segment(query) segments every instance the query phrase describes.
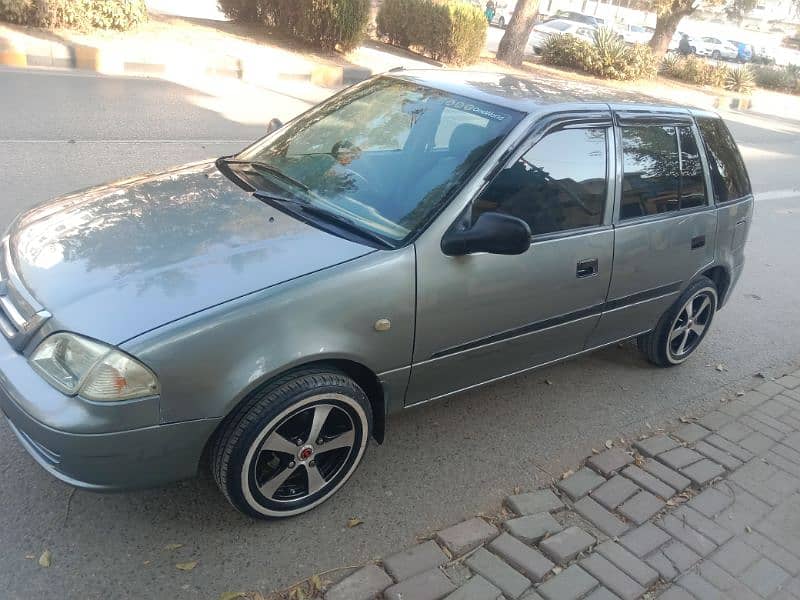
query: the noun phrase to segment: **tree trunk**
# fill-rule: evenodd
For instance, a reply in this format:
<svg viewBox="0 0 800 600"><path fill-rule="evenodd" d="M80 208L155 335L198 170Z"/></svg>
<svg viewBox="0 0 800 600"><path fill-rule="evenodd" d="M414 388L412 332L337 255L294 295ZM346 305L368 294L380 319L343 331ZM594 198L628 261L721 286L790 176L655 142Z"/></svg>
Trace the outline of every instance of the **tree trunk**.
<svg viewBox="0 0 800 600"><path fill-rule="evenodd" d="M664 55L667 51L670 43L682 19L693 12L690 6L688 9L675 10L671 12L660 15L658 15L654 32L649 45L655 56L660 57Z"/></svg>
<svg viewBox="0 0 800 600"><path fill-rule="evenodd" d="M518 0L515 10L509 22L504 35L500 42L496 58L512 65L521 65L526 51L528 39L533 27L539 4L539 0Z"/></svg>

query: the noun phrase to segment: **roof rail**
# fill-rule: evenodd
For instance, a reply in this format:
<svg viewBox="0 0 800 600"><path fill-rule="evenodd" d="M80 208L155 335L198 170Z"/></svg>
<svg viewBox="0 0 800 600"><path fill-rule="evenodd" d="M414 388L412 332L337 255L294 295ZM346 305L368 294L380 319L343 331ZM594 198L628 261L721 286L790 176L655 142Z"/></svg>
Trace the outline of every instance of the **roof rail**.
<svg viewBox="0 0 800 600"><path fill-rule="evenodd" d="M397 66L397 67L390 68L388 72L395 72L402 71L405 69L404 66Z"/></svg>

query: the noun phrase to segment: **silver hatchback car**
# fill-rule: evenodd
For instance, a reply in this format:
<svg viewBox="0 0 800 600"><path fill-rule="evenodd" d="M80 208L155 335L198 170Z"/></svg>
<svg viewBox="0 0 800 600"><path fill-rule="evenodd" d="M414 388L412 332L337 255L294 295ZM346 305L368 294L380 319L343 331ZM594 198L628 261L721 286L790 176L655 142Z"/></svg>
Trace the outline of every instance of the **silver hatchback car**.
<svg viewBox="0 0 800 600"><path fill-rule="evenodd" d="M194 475L207 451L216 482L233 505L253 517L283 517L305 512L332 496L358 468L371 437L381 442L388 414L634 337L650 362L663 367L681 364L697 349L741 274L753 202L750 183L735 142L717 114L681 108L583 101L510 75L408 70L376 77L338 94L235 155L90 189L40 205L16 218L0 245L0 407L23 446L53 476L83 489L116 490L158 485Z"/></svg>

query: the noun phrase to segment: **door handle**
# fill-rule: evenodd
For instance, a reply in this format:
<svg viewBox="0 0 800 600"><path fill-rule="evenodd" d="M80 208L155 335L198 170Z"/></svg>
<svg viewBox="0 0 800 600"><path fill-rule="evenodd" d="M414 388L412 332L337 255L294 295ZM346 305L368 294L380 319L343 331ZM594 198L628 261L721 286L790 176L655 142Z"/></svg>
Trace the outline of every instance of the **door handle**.
<svg viewBox="0 0 800 600"><path fill-rule="evenodd" d="M598 261L597 257L592 259L585 259L578 262L576 268L576 278L583 278L595 275L598 273Z"/></svg>
<svg viewBox="0 0 800 600"><path fill-rule="evenodd" d="M705 234L692 238L691 243L691 249L695 249L700 248L705 246L706 240Z"/></svg>

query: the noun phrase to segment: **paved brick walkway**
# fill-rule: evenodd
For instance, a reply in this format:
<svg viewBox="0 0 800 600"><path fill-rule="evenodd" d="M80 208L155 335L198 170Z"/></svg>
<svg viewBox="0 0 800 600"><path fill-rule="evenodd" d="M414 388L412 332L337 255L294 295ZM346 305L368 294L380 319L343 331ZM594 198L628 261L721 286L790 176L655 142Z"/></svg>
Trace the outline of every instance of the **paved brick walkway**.
<svg viewBox="0 0 800 600"><path fill-rule="evenodd" d="M769 381L670 433L640 439L630 448L611 448L588 458L580 469L549 488L510 496L505 503L511 517L495 523L476 517L443 530L429 540L357 571L328 590L324 600L500 600L594 600L652 598L667 600L743 599L800 600L800 370L774 381Z"/></svg>

